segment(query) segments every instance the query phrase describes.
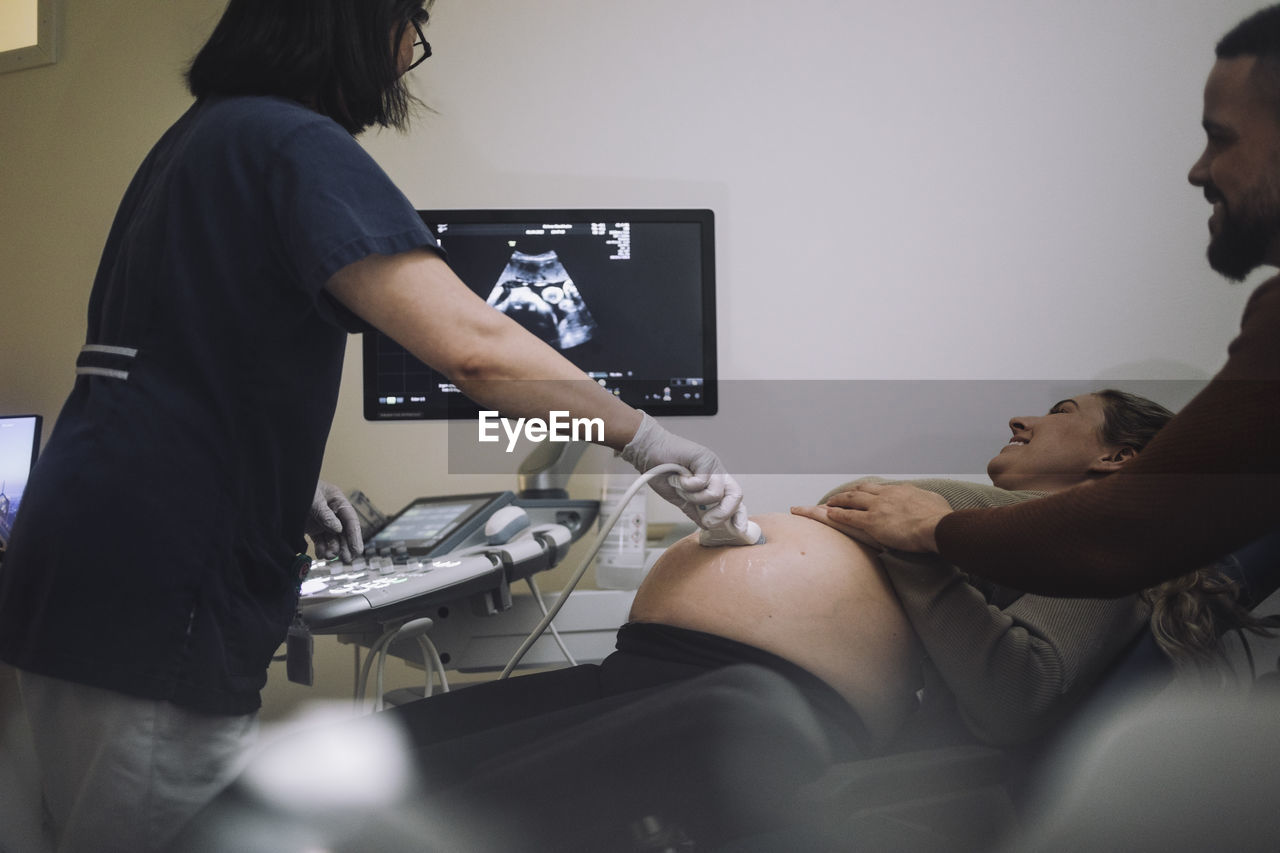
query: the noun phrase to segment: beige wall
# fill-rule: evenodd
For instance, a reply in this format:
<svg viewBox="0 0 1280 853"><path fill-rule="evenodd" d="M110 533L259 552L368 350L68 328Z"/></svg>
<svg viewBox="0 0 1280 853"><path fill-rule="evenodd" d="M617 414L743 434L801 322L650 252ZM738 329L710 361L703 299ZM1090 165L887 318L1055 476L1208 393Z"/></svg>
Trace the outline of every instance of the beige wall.
<svg viewBox="0 0 1280 853"><path fill-rule="evenodd" d="M223 6L219 0L167 0L163 4L138 0L108 3L67 0L60 62L54 65L0 75L0 272L4 308L0 315L4 357L0 362L0 409L42 412L52 420L71 385L76 354L83 339L87 293L113 212L134 169L158 136L189 104L179 73Z"/></svg>

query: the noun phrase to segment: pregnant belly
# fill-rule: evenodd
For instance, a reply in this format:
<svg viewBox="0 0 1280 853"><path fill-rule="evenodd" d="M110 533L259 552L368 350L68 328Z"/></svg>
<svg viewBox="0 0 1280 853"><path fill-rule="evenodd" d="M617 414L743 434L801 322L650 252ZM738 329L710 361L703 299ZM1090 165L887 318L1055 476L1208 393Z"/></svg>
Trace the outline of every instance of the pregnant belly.
<svg viewBox="0 0 1280 853"><path fill-rule="evenodd" d="M873 551L814 520L786 514L753 516L766 535L767 543L749 547L703 548L693 535L675 544L661 556L638 591L630 615L631 621L659 623L715 634L769 651L802 667L827 682L853 706L878 742L888 739L914 707L920 648Z"/></svg>

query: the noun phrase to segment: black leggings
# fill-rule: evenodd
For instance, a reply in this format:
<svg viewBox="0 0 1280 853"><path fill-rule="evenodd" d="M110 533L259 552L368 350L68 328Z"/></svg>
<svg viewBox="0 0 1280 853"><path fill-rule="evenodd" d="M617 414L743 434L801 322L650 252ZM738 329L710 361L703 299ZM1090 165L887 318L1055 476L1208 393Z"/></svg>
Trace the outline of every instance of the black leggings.
<svg viewBox="0 0 1280 853"><path fill-rule="evenodd" d="M854 713L831 688L810 674L763 651L714 636L659 625L627 625L619 632L618 651L602 662L482 684L386 711L403 724L413 742L427 795L466 814L479 803L503 803L501 811L485 810L486 830L496 839L493 850L517 840L527 850L610 850L625 843L629 826L651 814L680 827L701 844L717 844L785 822L790 793L820 775L832 762L865 756L866 732Z"/></svg>
<svg viewBox="0 0 1280 853"><path fill-rule="evenodd" d="M274 810L244 778L207 807L173 848L188 853L220 853L224 850L292 849L284 839L303 836L328 849L549 853L631 851L636 826L658 827L658 834L680 830L705 851L794 822L793 794L836 761L859 757L866 735L853 712L829 687L810 674L757 649L709 635L656 625L627 625L619 632L618 651L602 662L477 685L343 724L323 737L316 761L361 758L388 722L399 722L409 737L420 780L380 805L293 812ZM297 760L294 751L276 749L276 759ZM336 745L355 750L344 758L329 753Z"/></svg>
<svg viewBox="0 0 1280 853"><path fill-rule="evenodd" d="M401 721L421 755L431 754L430 765L423 770L448 785L486 753L498 754L542 733L550 733L599 716L603 712L637 700L639 693L695 678L724 667L740 664L756 664L782 676L808 702L829 744L834 760L852 760L869 755L869 734L856 713L829 685L792 663L761 649L711 634L658 624L632 622L619 629L616 651L598 665L589 664L489 682L405 705L385 712Z"/></svg>

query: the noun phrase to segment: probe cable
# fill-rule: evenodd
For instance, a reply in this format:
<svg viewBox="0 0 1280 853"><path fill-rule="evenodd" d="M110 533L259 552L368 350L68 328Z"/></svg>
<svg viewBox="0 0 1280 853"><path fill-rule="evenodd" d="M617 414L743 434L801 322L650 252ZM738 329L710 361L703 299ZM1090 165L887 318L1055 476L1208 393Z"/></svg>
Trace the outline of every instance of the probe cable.
<svg viewBox="0 0 1280 853"><path fill-rule="evenodd" d="M535 578L531 575L525 579L534 600L543 616L547 615L548 609L544 598ZM548 626L552 636L570 666L576 666L577 662L568 649L555 624L551 622Z"/></svg>
<svg viewBox="0 0 1280 853"><path fill-rule="evenodd" d="M357 680L355 701L358 708L363 705L371 669L376 657L377 663L373 712L382 710L385 664L390 648L399 639L416 639L421 653L425 673L424 698L433 694L433 674L439 677L442 692L449 692L449 686L444 666L435 645L426 635L433 625L433 621L428 617L421 617L386 630L370 649Z"/></svg>
<svg viewBox="0 0 1280 853"><path fill-rule="evenodd" d="M650 469L637 478L619 499L618 508L602 527L592 542L587 555L565 585L558 598L535 628L531 632L514 654L500 675L499 680L507 678L532 646L547 629L583 576L632 498L645 485L660 474L678 474L691 477L691 471L676 463L664 463Z"/></svg>

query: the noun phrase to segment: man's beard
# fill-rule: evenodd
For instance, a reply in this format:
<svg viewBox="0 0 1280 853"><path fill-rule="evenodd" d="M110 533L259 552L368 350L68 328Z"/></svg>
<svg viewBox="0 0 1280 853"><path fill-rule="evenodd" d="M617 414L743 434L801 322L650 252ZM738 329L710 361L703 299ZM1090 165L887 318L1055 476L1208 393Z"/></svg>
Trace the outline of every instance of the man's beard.
<svg viewBox="0 0 1280 853"><path fill-rule="evenodd" d="M1254 187L1230 208L1224 205L1219 231L1211 240L1207 252L1208 261L1212 269L1235 281L1241 281L1257 267L1267 262L1267 253L1272 244L1280 235L1280 194L1273 185L1267 184Z"/></svg>

